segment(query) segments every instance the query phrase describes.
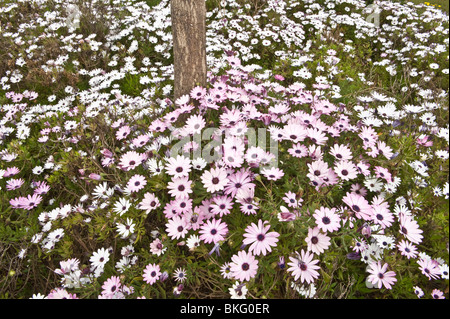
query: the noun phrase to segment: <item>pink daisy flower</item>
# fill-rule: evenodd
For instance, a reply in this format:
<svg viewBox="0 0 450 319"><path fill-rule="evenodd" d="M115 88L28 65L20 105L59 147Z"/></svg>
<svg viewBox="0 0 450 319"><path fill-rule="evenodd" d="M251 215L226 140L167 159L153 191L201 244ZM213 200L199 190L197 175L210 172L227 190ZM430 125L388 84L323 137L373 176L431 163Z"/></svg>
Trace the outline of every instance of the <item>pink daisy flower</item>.
<svg viewBox="0 0 450 319"><path fill-rule="evenodd" d="M32 194L34 195L29 195L24 199L23 204L23 208L27 210L30 210L38 206L38 204L42 201L42 197L38 194Z"/></svg>
<svg viewBox="0 0 450 319"><path fill-rule="evenodd" d="M392 178L391 174L388 170L388 169L378 166L375 166L375 173L376 177L385 179L386 181L390 183L392 182Z"/></svg>
<svg viewBox="0 0 450 319"><path fill-rule="evenodd" d="M419 227L418 223L414 220L412 216L404 214L399 214L400 229L400 233L404 235L407 239L413 243L418 244L422 243L423 236L421 235L423 232Z"/></svg>
<svg viewBox="0 0 450 319"><path fill-rule="evenodd" d="M373 206L372 210L373 222L376 224L380 225L382 229L384 229L391 226L394 221L394 215L386 208L382 206L376 205L371 205Z"/></svg>
<svg viewBox="0 0 450 319"><path fill-rule="evenodd" d="M307 175L311 180L315 178L322 179L322 178L327 176L328 174L329 168L327 163L322 160L316 160L311 163L307 164L308 168L309 168L309 172Z"/></svg>
<svg viewBox="0 0 450 319"><path fill-rule="evenodd" d="M161 274L159 265L155 264L148 264L144 270L143 277L144 281L151 285L152 285L158 280L162 273Z"/></svg>
<svg viewBox="0 0 450 319"><path fill-rule="evenodd" d="M358 171L356 167L352 162L344 160L338 162L334 168L334 172L343 180L346 181L351 180L357 177Z"/></svg>
<svg viewBox="0 0 450 319"><path fill-rule="evenodd" d="M432 298L435 299L446 299L443 292L441 290L437 289L433 289L433 291L431 293Z"/></svg>
<svg viewBox="0 0 450 319"><path fill-rule="evenodd" d="M131 130L129 126L125 125L125 126L120 127L118 131L116 133L116 139L119 140L125 139L129 134L130 134Z"/></svg>
<svg viewBox="0 0 450 319"><path fill-rule="evenodd" d="M212 210L210 211L214 214L218 214L221 218L224 215L229 215L233 206L233 200L229 197L225 195L223 196L217 196L213 198L213 202L211 205Z"/></svg>
<svg viewBox="0 0 450 319"><path fill-rule="evenodd" d="M102 290L102 295L111 296L115 295L119 290L121 286L120 278L116 276L112 276L105 281L102 286L103 292Z"/></svg>
<svg viewBox="0 0 450 319"><path fill-rule="evenodd" d="M14 190L19 188L24 184L24 180L21 178L19 179L11 179L6 182L6 189L9 190Z"/></svg>
<svg viewBox="0 0 450 319"><path fill-rule="evenodd" d="M147 144L150 139L150 136L146 135L147 134L142 134L132 140L133 145L136 147L141 147Z"/></svg>
<svg viewBox="0 0 450 319"><path fill-rule="evenodd" d="M4 179L5 178L13 176L19 173L20 171L17 167L13 166L15 167L8 167L3 174Z"/></svg>
<svg viewBox="0 0 450 319"><path fill-rule="evenodd" d="M205 216L204 215L201 210L197 207L196 206L194 210L195 211L191 210L187 212L182 216L184 220L186 220L189 229L195 230L200 229L200 228L204 223Z"/></svg>
<svg viewBox="0 0 450 319"><path fill-rule="evenodd" d="M296 157L300 158L308 156L309 152L308 153L308 149L306 146L299 143L296 144L295 144L290 148L288 149L288 153L293 156Z"/></svg>
<svg viewBox="0 0 450 319"><path fill-rule="evenodd" d="M27 198L23 197L16 197L18 198L14 198L9 201L10 205L14 208L24 208L26 207L28 202Z"/></svg>
<svg viewBox="0 0 450 319"><path fill-rule="evenodd" d="M204 119L201 115L191 115L186 121L186 123L184 127L184 129L187 133L191 135L200 134L202 129L206 126L206 123Z"/></svg>
<svg viewBox="0 0 450 319"><path fill-rule="evenodd" d="M430 258L422 259L422 258L417 261L418 265L419 263L419 268L423 274L429 278L429 280L434 279L438 279L441 275L441 273L438 262Z"/></svg>
<svg viewBox="0 0 450 319"><path fill-rule="evenodd" d="M62 288L57 288L52 290L51 290L49 294L47 295L47 299L78 299L78 297L74 294L69 293L66 289Z"/></svg>
<svg viewBox="0 0 450 319"><path fill-rule="evenodd" d="M261 173L269 180L275 180L273 181L280 179L283 175L284 177L284 172L280 169L276 167L273 167L269 169L266 168L261 170Z"/></svg>
<svg viewBox="0 0 450 319"><path fill-rule="evenodd" d="M288 207L297 208L300 206L303 201L303 199L299 198L300 199L295 198L297 197L296 194L290 191L289 190L286 194L285 192L285 197L282 198L288 206Z"/></svg>
<svg viewBox="0 0 450 319"><path fill-rule="evenodd" d="M333 232L338 230L341 226L340 221L341 221L340 217L336 212L336 208L332 208L320 207L320 208L315 210L313 216L315 219L318 228L325 232Z"/></svg>
<svg viewBox="0 0 450 319"><path fill-rule="evenodd" d="M308 246L308 250L319 255L325 251L330 245L330 237L329 237L324 234L320 233L320 229L317 227L313 227L315 228L309 228L307 238L306 236L305 240Z"/></svg>
<svg viewBox="0 0 450 319"><path fill-rule="evenodd" d="M230 265L230 270L233 278L240 281L248 281L256 275L258 268L258 262L252 254L244 251L239 251L237 254L233 255L231 259L232 261Z"/></svg>
<svg viewBox="0 0 450 319"><path fill-rule="evenodd" d="M128 152L122 155L119 164L120 167L126 171L129 171L134 169L140 165L144 160L145 159L143 155L137 152L133 151L128 151Z"/></svg>
<svg viewBox="0 0 450 319"><path fill-rule="evenodd" d="M176 239L183 238L185 237L188 231L188 225L185 219L179 216L175 216L167 222L169 223L164 224L166 225L166 230L168 234L172 239Z"/></svg>
<svg viewBox="0 0 450 319"><path fill-rule="evenodd" d="M192 210L192 199L191 199L187 197L182 197L178 199L176 199L170 202L173 206L172 206L175 211L177 215L184 214Z"/></svg>
<svg viewBox="0 0 450 319"><path fill-rule="evenodd" d="M416 246L408 241L402 240L397 244L398 251L399 250L402 255L407 257L408 259L412 258L416 258L418 253L417 250Z"/></svg>
<svg viewBox="0 0 450 319"><path fill-rule="evenodd" d="M271 252L273 247L277 246L278 238L280 233L274 232L268 232L270 226L267 222L267 225L260 219L257 226L254 222L245 229L243 244L247 245L252 244L249 248L249 252L259 255L261 254L266 255L267 252Z"/></svg>
<svg viewBox="0 0 450 319"><path fill-rule="evenodd" d="M398 280L395 277L395 272L391 271L386 271L389 264L385 263L382 267L381 261L375 262L374 261L369 264L368 271L370 274L367 279L375 286L379 289L383 286L387 289L392 289L392 285Z"/></svg>
<svg viewBox="0 0 450 319"><path fill-rule="evenodd" d="M165 166L167 174L168 174L174 178L179 178L188 176L192 166L189 158L179 155L175 158L173 157L168 159L168 160Z"/></svg>
<svg viewBox="0 0 450 319"><path fill-rule="evenodd" d="M241 169L235 173L228 176L228 182L224 189L224 194L232 196L230 197L235 197L237 192L241 189L244 189L249 188L254 189L255 185L252 181L252 177L251 172L247 169Z"/></svg>
<svg viewBox="0 0 450 319"><path fill-rule="evenodd" d="M330 154L335 157L338 161L342 161L351 160L353 156L352 157L352 153L349 147L345 145L334 144L333 147L330 148L329 154Z"/></svg>
<svg viewBox="0 0 450 319"><path fill-rule="evenodd" d="M223 190L224 188L228 183L227 172L225 169L221 168L212 168L211 170L207 171L204 172L201 177L202 182L204 186L208 192L212 193Z"/></svg>
<svg viewBox="0 0 450 319"><path fill-rule="evenodd" d="M367 220L371 220L372 214L372 208L368 201L362 196L358 195L357 194L348 192L342 199L345 204L347 204L350 209L354 212L356 217L362 219Z"/></svg>
<svg viewBox="0 0 450 319"><path fill-rule="evenodd" d="M212 219L203 224L200 228L199 235L200 233L200 239L204 241L206 243L212 243L210 242L216 243L225 239L225 235L228 233L228 229L227 224L221 221L221 219L215 220L217 219Z"/></svg>
<svg viewBox="0 0 450 319"><path fill-rule="evenodd" d="M286 269L294 275L294 279L296 282L299 278L302 283L306 280L306 283L310 283L314 281L320 275L316 270L321 268L316 265L320 260L313 260L314 255L306 251L306 252L302 249L300 255L297 251L295 257L289 257L290 261L287 265L292 267Z"/></svg>
<svg viewBox="0 0 450 319"><path fill-rule="evenodd" d="M139 203L138 208L146 211L144 212L147 214L148 214L153 210L154 210L160 206L160 203L158 198L152 193L151 193L148 192L144 194L144 196L143 200Z"/></svg>
<svg viewBox="0 0 450 319"><path fill-rule="evenodd" d="M199 86L197 86L193 88L190 93L190 97L194 99L199 100L204 97L207 93L207 92L206 88L203 88Z"/></svg>
<svg viewBox="0 0 450 319"><path fill-rule="evenodd" d="M192 191L191 187L192 181L189 180L188 177L183 177L179 178L175 178L170 182L168 182L168 186L167 187L169 190L169 194L176 198L177 199L187 198Z"/></svg>
<svg viewBox="0 0 450 319"><path fill-rule="evenodd" d="M137 192L143 188L147 183L147 182L144 176L137 174L133 176L132 176L128 182L126 187L128 191L133 192Z"/></svg>

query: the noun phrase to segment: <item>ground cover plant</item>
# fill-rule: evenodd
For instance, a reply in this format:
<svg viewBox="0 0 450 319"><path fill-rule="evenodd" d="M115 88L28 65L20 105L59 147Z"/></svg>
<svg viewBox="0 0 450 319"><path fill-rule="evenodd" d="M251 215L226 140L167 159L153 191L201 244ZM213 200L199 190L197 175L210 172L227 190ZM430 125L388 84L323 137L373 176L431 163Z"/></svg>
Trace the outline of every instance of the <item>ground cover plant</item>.
<svg viewBox="0 0 450 319"><path fill-rule="evenodd" d="M437 299L448 298L449 227L448 142L448 13L428 3L346 0L237 0L207 1L208 84L178 99L172 98L173 66L169 1L105 1L20 0L1 2L0 16L0 298L258 298Z"/></svg>

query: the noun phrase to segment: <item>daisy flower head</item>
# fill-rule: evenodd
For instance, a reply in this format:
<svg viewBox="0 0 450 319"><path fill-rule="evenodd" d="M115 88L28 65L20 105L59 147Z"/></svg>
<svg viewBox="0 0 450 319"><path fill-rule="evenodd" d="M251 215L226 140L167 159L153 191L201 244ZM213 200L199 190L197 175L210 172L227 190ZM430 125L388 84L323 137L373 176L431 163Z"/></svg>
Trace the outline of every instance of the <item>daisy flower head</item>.
<svg viewBox="0 0 450 319"><path fill-rule="evenodd" d="M119 277L115 276L113 276L109 278L103 283L102 288L103 290L101 294L104 295L109 296L113 296L120 291L121 286L121 282Z"/></svg>
<svg viewBox="0 0 450 319"><path fill-rule="evenodd" d="M372 207L369 203L364 197L357 194L348 192L342 199L344 203L348 205L348 206L353 212L357 218L365 220L371 220L372 214Z"/></svg>
<svg viewBox="0 0 450 319"><path fill-rule="evenodd" d="M291 266L287 270L293 274L295 282L300 278L300 282L312 283L320 275L316 270L321 268L316 265L320 260L313 260L314 254L307 251L306 252L302 249L300 253L296 252L296 257L289 257L291 262L288 262L288 266Z"/></svg>
<svg viewBox="0 0 450 319"><path fill-rule="evenodd" d="M431 293L432 298L435 299L446 299L443 292L441 290L437 289L433 289L433 291Z"/></svg>
<svg viewBox="0 0 450 319"><path fill-rule="evenodd" d="M267 252L271 252L272 248L276 246L278 241L279 233L275 232L267 232L270 228L270 224L265 225L261 219L260 219L257 226L254 222L245 229L243 244L247 245L251 244L248 251L256 255L260 255L261 254L265 256Z"/></svg>
<svg viewBox="0 0 450 319"><path fill-rule="evenodd" d="M200 134L202 129L205 127L206 123L204 119L201 115L191 115L186 121L185 127L184 128L188 134L194 135L195 134Z"/></svg>
<svg viewBox="0 0 450 319"><path fill-rule="evenodd" d="M149 284L152 285L159 279L161 275L160 266L156 264L148 264L144 270L143 277L144 281Z"/></svg>
<svg viewBox="0 0 450 319"><path fill-rule="evenodd" d="M339 161L334 168L334 171L342 180L347 181L351 180L357 177L358 173L358 171L356 167L353 163L349 161L343 160L344 161Z"/></svg>
<svg viewBox="0 0 450 319"><path fill-rule="evenodd" d="M372 210L372 214L373 222L376 224L380 225L382 229L384 229L390 227L394 221L394 215L386 208L382 206L377 205L373 205Z"/></svg>
<svg viewBox="0 0 450 319"><path fill-rule="evenodd" d="M375 286L379 289L383 287L383 286L387 289L392 289L392 285L397 281L395 272L391 271L387 271L388 264L381 265L381 261L373 262L368 265L368 271L370 274L367 279Z"/></svg>
<svg viewBox="0 0 450 319"><path fill-rule="evenodd" d="M340 221L341 221L340 217L336 211L336 208L332 208L320 207L320 208L315 210L313 216L315 219L318 228L324 232L333 232L338 230L341 226Z"/></svg>
<svg viewBox="0 0 450 319"><path fill-rule="evenodd" d="M113 211L119 215L120 216L121 216L128 211L132 204L128 199L124 198L120 198L114 205Z"/></svg>
<svg viewBox="0 0 450 319"><path fill-rule="evenodd" d="M167 249L167 247L165 247L159 238L157 238L151 243L150 244L150 252L158 256L162 255Z"/></svg>
<svg viewBox="0 0 450 319"><path fill-rule="evenodd" d="M406 215L401 213L399 214L400 228L400 233L404 235L407 239L413 243L417 244L421 244L423 236L421 235L423 232L419 227L418 223L414 220L412 216Z"/></svg>
<svg viewBox="0 0 450 319"><path fill-rule="evenodd" d="M222 277L226 279L231 279L232 277L231 267L231 263L230 262L226 262L221 266L220 270Z"/></svg>
<svg viewBox="0 0 450 319"><path fill-rule="evenodd" d="M207 171L204 172L201 177L202 182L207 191L211 193L215 193L215 192L223 190L226 185L227 185L229 181L227 177L227 171L223 168L212 168L211 170Z"/></svg>
<svg viewBox="0 0 450 319"><path fill-rule="evenodd" d="M221 221L221 219L215 220L217 219L213 219L205 222L200 228L199 235L200 233L200 239L204 241L205 243L209 243L213 242L215 244L220 241L224 240L226 235L228 232L228 228L226 223Z"/></svg>
<svg viewBox="0 0 450 319"><path fill-rule="evenodd" d="M185 237L189 229L188 230L188 225L184 218L183 218L179 216L175 216L169 220L165 225L166 225L166 230L168 234L172 239L176 239L183 238Z"/></svg>
<svg viewBox="0 0 450 319"><path fill-rule="evenodd" d="M268 180L272 180L274 181L279 179L284 176L284 172L280 169L276 167L271 167L273 168L265 168L261 170L261 172Z"/></svg>
<svg viewBox="0 0 450 319"><path fill-rule="evenodd" d="M336 144L330 149L329 153L333 156L339 161L347 161L351 160L353 156L351 151L349 147L345 145L342 145Z"/></svg>
<svg viewBox="0 0 450 319"><path fill-rule="evenodd" d="M190 159L184 156L180 155L179 154L176 158L174 157L169 158L165 166L165 167L167 174L168 174L174 178L179 178L188 176L192 166L191 161Z"/></svg>
<svg viewBox="0 0 450 319"><path fill-rule="evenodd" d="M231 209L233 208L233 200L228 196L226 195L222 195L224 196L216 196L213 198L213 202L210 207L211 207L211 213L212 213L216 215L218 214L221 218L223 215L227 215L231 213Z"/></svg>
<svg viewBox="0 0 450 319"><path fill-rule="evenodd" d="M123 170L128 171L132 170L139 166L144 160L145 156L137 152L133 151L128 151L128 152L122 155L120 160L119 165Z"/></svg>
<svg viewBox="0 0 450 319"><path fill-rule="evenodd" d="M169 190L169 194L171 194L176 199L187 198L192 191L191 187L192 181L189 180L188 177L182 177L178 178L173 178L171 182L168 182L168 186L167 187Z"/></svg>
<svg viewBox="0 0 450 319"><path fill-rule="evenodd" d="M231 257L232 262L230 268L231 274L232 272L232 277L240 281L248 281L256 275L258 268L258 262L255 258L250 252L248 253L244 251L240 251L236 254Z"/></svg>
<svg viewBox="0 0 450 319"><path fill-rule="evenodd" d="M245 284L238 281L236 281L234 285L230 288L229 287L230 299L246 299L246 295L248 291L248 290Z"/></svg>
<svg viewBox="0 0 450 319"><path fill-rule="evenodd" d="M128 237L135 232L135 225L132 220L133 219L127 218L126 222L124 224L120 223L117 223L117 230L122 239L124 239Z"/></svg>
<svg viewBox="0 0 450 319"><path fill-rule="evenodd" d="M69 293L66 289L62 288L57 288L52 290L51 290L46 299L78 299L78 297L74 294Z"/></svg>
<svg viewBox="0 0 450 319"><path fill-rule="evenodd" d="M93 254L90 258L90 261L93 267L98 268L103 268L105 265L109 260L109 258L110 254L108 249L104 248L100 248L95 252Z"/></svg>
<svg viewBox="0 0 450 319"><path fill-rule="evenodd" d="M142 189L143 189L147 182L146 178L144 176L137 174L133 176L132 176L128 182L126 187L127 191L132 192L137 192Z"/></svg>
<svg viewBox="0 0 450 319"><path fill-rule="evenodd" d="M116 133L116 139L118 140L122 140L124 139L130 134L131 130L129 126L125 125L125 126L120 127L118 131Z"/></svg>
<svg viewBox="0 0 450 319"><path fill-rule="evenodd" d="M178 282L183 282L187 279L187 275L186 270L182 268L177 268L173 274L173 278Z"/></svg>
<svg viewBox="0 0 450 319"><path fill-rule="evenodd" d="M154 210L159 207L161 205L158 198L152 193L147 192L147 193L144 194L144 197L142 201L140 202L138 207L143 210L145 210L145 213L148 214L153 210Z"/></svg>
<svg viewBox="0 0 450 319"><path fill-rule="evenodd" d="M301 204L303 201L303 199L299 198L298 200L296 194L290 191L288 191L282 199L283 199L288 206L289 207L293 208L297 208L302 205Z"/></svg>
<svg viewBox="0 0 450 319"><path fill-rule="evenodd" d="M434 260L430 258L421 258L416 262L419 264L419 268L423 274L429 278L429 280L433 279L437 279L441 276L441 272L439 268L439 264Z"/></svg>
<svg viewBox="0 0 450 319"><path fill-rule="evenodd" d="M424 296L424 292L423 291L420 287L416 286L412 287L414 288L414 293L418 296L416 297L420 298Z"/></svg>
<svg viewBox="0 0 450 319"><path fill-rule="evenodd" d="M309 152L308 153L308 149L306 146L299 143L296 143L298 144L294 144L291 148L288 149L288 153L292 156L300 158L308 156Z"/></svg>
<svg viewBox="0 0 450 319"><path fill-rule="evenodd" d="M416 246L408 241L402 240L397 244L398 251L399 250L402 255L407 257L408 259L417 257L417 250Z"/></svg>
<svg viewBox="0 0 450 319"><path fill-rule="evenodd" d="M186 245L191 251L196 249L196 248L200 246L201 241L198 235L192 234L194 235L189 236L186 241Z"/></svg>
<svg viewBox="0 0 450 319"><path fill-rule="evenodd" d="M319 255L325 251L330 245L330 239L331 238L326 235L321 233L319 227L315 226L317 227L311 228L309 228L307 237L305 238L305 242L306 240L308 246L308 250Z"/></svg>

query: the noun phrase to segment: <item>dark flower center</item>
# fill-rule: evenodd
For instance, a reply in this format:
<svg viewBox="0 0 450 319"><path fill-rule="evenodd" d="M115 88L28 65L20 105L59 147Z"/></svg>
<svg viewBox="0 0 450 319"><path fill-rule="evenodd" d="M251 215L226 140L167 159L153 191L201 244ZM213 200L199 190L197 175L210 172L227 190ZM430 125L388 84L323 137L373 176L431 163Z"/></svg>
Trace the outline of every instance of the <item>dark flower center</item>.
<svg viewBox="0 0 450 319"><path fill-rule="evenodd" d="M360 212L360 210L359 206L355 205L353 205L352 208L355 212Z"/></svg>
<svg viewBox="0 0 450 319"><path fill-rule="evenodd" d="M312 244L317 244L319 241L317 237L315 236L314 235L311 239Z"/></svg>
<svg viewBox="0 0 450 319"><path fill-rule="evenodd" d="M176 170L176 172L181 173L183 170L183 168L181 167L177 167Z"/></svg>
<svg viewBox="0 0 450 319"><path fill-rule="evenodd" d="M249 264L247 263L243 263L241 267L243 269L241 270L247 271L249 268Z"/></svg>
<svg viewBox="0 0 450 319"><path fill-rule="evenodd" d="M323 216L322 221L324 224L329 224L331 222L329 218L328 217L324 217Z"/></svg>
<svg viewBox="0 0 450 319"><path fill-rule="evenodd" d="M218 177L214 177L212 180L213 185L214 184L218 184L220 180L219 179Z"/></svg>
<svg viewBox="0 0 450 319"><path fill-rule="evenodd" d="M183 185L179 185L178 188L179 191L181 192L185 190L185 186Z"/></svg>
<svg viewBox="0 0 450 319"><path fill-rule="evenodd" d="M266 237L262 234L260 234L257 236L257 240L259 241L263 241L265 238Z"/></svg>

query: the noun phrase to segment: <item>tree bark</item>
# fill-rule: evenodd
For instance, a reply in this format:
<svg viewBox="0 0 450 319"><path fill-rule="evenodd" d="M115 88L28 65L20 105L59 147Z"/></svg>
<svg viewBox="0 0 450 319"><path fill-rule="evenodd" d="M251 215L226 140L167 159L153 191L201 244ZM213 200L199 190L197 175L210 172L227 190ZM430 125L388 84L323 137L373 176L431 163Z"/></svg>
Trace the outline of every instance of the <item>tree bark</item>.
<svg viewBox="0 0 450 319"><path fill-rule="evenodd" d="M194 87L199 86L206 87L207 66L206 63L206 7L205 0L171 0L171 13L173 41L174 71L174 100L184 95L189 94Z"/></svg>

